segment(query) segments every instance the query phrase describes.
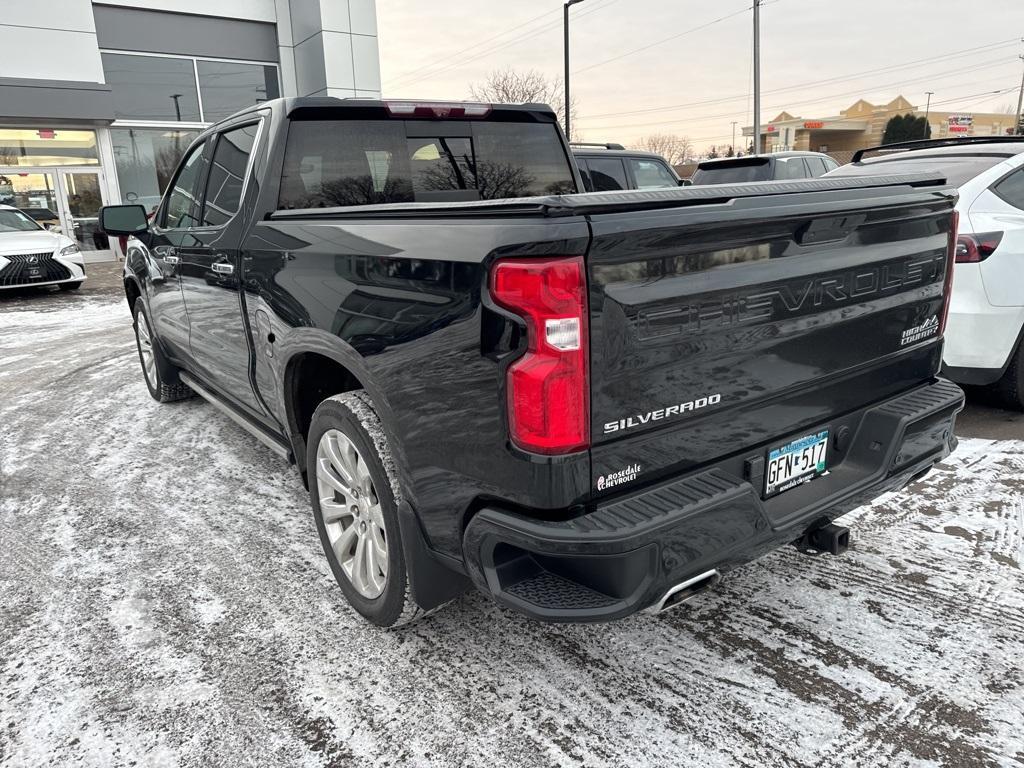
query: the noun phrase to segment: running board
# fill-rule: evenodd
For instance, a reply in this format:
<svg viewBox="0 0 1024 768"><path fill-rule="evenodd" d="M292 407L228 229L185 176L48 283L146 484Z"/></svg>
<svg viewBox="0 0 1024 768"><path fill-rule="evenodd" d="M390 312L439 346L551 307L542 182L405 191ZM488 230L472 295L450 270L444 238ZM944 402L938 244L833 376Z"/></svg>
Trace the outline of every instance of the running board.
<svg viewBox="0 0 1024 768"><path fill-rule="evenodd" d="M291 451L283 444L272 437L240 415L229 405L196 381L194 377L185 372L179 372L179 379L212 405L253 436L280 457L288 461L292 460Z"/></svg>

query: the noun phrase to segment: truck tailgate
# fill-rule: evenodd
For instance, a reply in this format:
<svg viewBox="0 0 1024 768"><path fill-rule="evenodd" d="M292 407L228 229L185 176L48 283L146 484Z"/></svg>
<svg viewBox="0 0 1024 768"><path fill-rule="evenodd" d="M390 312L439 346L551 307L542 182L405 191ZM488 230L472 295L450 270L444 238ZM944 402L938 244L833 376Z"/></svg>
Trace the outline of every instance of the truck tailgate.
<svg viewBox="0 0 1024 768"><path fill-rule="evenodd" d="M831 418L929 381L938 370L941 357L940 334L955 192L943 186L917 187L909 183L850 188L829 188L821 182L763 186L764 194L724 192L720 198L695 198L693 204L637 210L595 209L588 211L593 237L588 255L591 325L592 486L600 497L683 472L730 455L753 455L826 425Z"/></svg>

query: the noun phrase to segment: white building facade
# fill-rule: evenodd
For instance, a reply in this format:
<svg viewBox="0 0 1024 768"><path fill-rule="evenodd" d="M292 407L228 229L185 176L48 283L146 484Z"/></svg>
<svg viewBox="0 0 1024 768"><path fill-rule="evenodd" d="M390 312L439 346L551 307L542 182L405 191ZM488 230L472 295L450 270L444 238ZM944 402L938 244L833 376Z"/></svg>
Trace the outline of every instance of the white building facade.
<svg viewBox="0 0 1024 768"><path fill-rule="evenodd" d="M6 52L0 73L0 203L19 206L44 225L58 228L76 239L91 261L111 259L117 247L96 230L98 208L105 203L138 202L152 209L185 149L202 128L246 106L279 96L314 95L377 98L381 95L375 0L49 0L4 0L4 13L0 20L0 49Z"/></svg>

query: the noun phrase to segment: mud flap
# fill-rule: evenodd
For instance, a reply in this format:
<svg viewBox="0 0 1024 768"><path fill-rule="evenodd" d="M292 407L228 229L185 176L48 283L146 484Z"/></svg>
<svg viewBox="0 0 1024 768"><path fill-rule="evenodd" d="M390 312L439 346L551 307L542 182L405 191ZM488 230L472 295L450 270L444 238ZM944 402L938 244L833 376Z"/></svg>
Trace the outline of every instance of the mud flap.
<svg viewBox="0 0 1024 768"><path fill-rule="evenodd" d="M409 580L413 598L423 611L431 610L463 594L473 586L469 578L446 564L440 555L433 552L427 544L417 517L409 504L403 500L398 509L398 515Z"/></svg>

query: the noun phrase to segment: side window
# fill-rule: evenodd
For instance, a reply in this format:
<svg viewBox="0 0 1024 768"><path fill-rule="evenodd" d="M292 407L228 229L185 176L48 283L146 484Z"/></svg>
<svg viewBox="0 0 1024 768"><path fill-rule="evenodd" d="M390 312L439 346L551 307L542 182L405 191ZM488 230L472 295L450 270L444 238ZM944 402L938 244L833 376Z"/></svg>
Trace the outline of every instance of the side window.
<svg viewBox="0 0 1024 768"><path fill-rule="evenodd" d="M630 159L638 190L656 188L675 187L679 184L663 163L655 160L645 159Z"/></svg>
<svg viewBox="0 0 1024 768"><path fill-rule="evenodd" d="M830 158L824 160L826 167L826 172L830 172L840 167L838 162Z"/></svg>
<svg viewBox="0 0 1024 768"><path fill-rule="evenodd" d="M607 191L624 190L629 188L624 166L621 160L617 158L589 158L587 162L590 170L591 179L593 186L593 191Z"/></svg>
<svg viewBox="0 0 1024 768"><path fill-rule="evenodd" d="M578 159L577 162L583 181L585 191L589 192L593 192L594 188L589 166L586 160Z"/></svg>
<svg viewBox="0 0 1024 768"><path fill-rule="evenodd" d="M806 173L802 158L798 157L793 157L789 158L778 158L775 177L778 180L788 180L806 178Z"/></svg>
<svg viewBox="0 0 1024 768"><path fill-rule="evenodd" d="M204 141L191 150L182 163L174 181L161 218L161 226L169 229L186 228L196 225L195 208L200 178L203 165L202 161Z"/></svg>
<svg viewBox="0 0 1024 768"><path fill-rule="evenodd" d="M1024 169L1022 167L993 186L992 191L1006 202L1019 209L1024 210Z"/></svg>
<svg viewBox="0 0 1024 768"><path fill-rule="evenodd" d="M239 209L245 174L257 132L258 124L251 124L230 130L218 136L208 176L203 213L201 218L202 226L220 226L230 220Z"/></svg>
<svg viewBox="0 0 1024 768"><path fill-rule="evenodd" d="M822 176L828 169L823 159L815 157L807 157L805 160L808 166L811 178Z"/></svg>

